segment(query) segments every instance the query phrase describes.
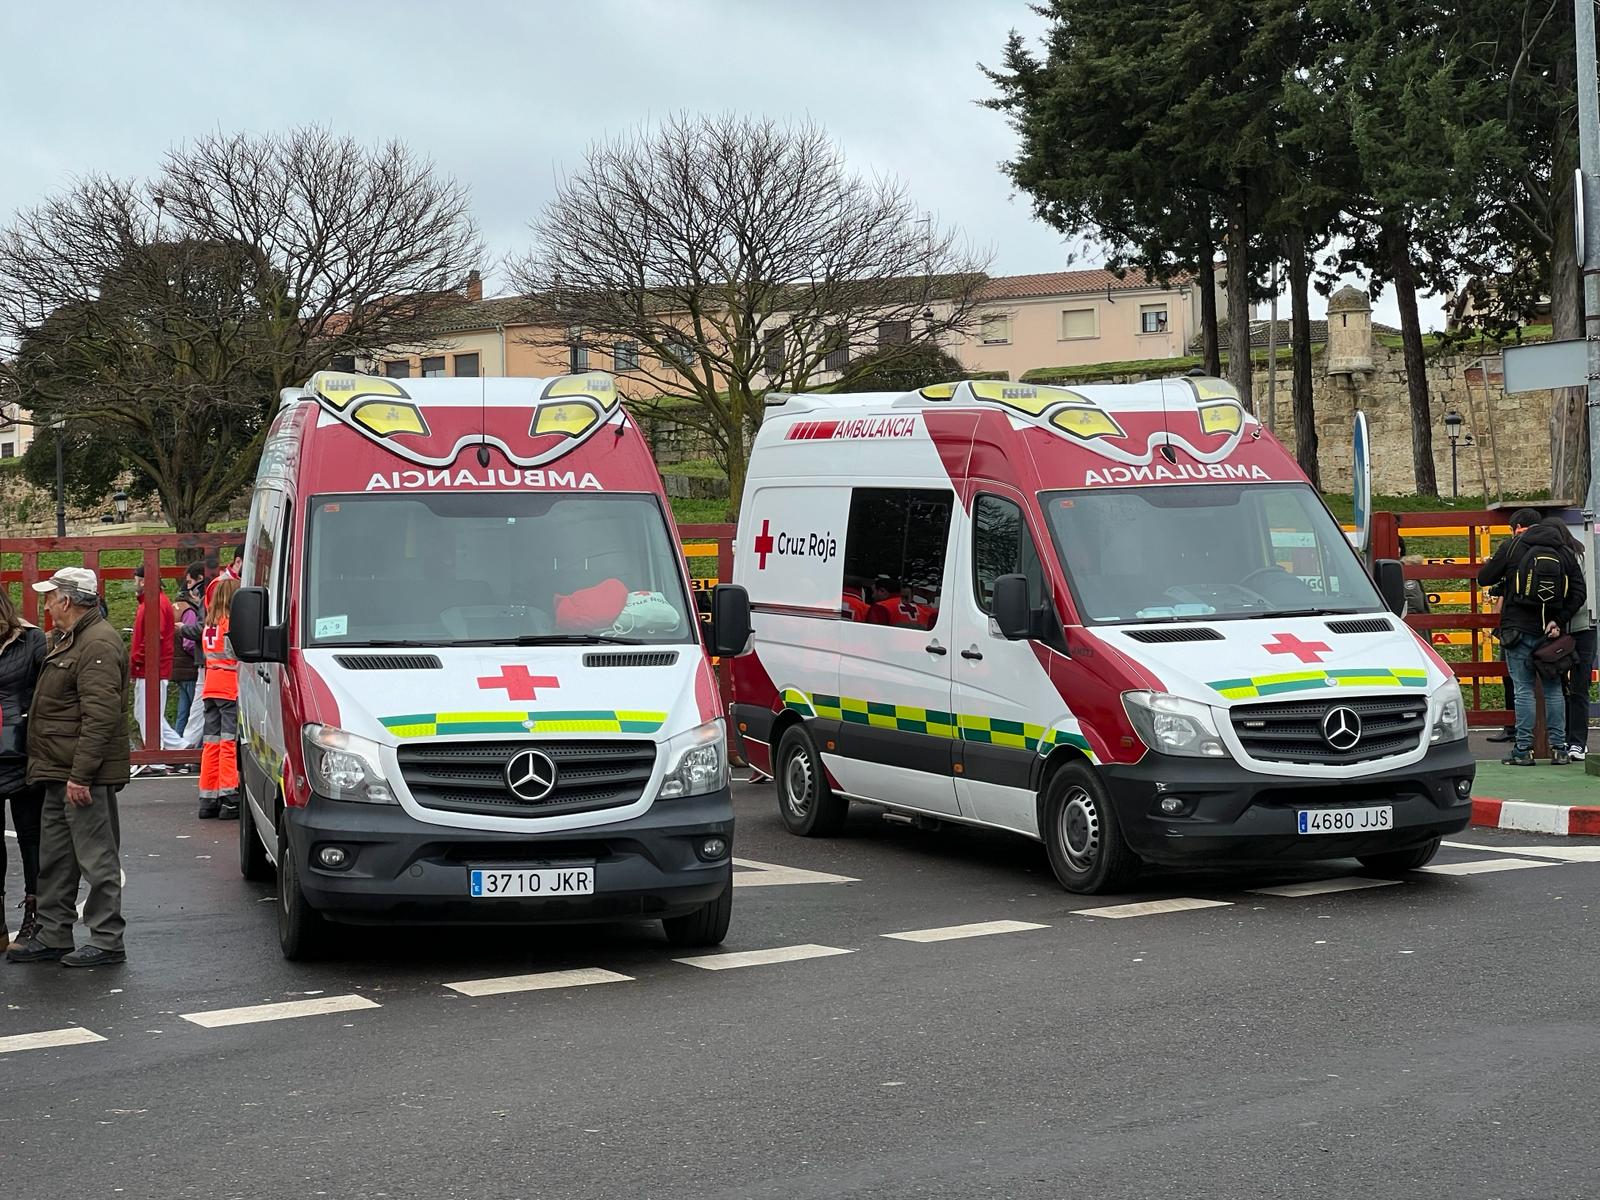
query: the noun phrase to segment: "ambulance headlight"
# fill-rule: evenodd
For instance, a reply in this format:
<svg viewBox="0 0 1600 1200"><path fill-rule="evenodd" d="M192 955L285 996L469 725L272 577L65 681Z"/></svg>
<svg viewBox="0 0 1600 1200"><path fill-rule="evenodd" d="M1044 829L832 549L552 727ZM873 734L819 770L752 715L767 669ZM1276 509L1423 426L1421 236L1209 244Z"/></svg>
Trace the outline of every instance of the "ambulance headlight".
<svg viewBox="0 0 1600 1200"><path fill-rule="evenodd" d="M1122 694L1125 710L1137 734L1147 747L1161 753L1180 756L1216 758L1229 757L1218 732L1212 710L1209 706L1168 694L1149 691L1133 691Z"/></svg>
<svg viewBox="0 0 1600 1200"><path fill-rule="evenodd" d="M719 718L672 738L665 746L666 771L656 798L661 799L681 798L713 793L728 786L728 772L725 723Z"/></svg>
<svg viewBox="0 0 1600 1200"><path fill-rule="evenodd" d="M1432 712L1431 739L1434 744L1461 740L1467 737L1467 724L1464 702L1458 682L1452 679L1434 691L1430 699L1430 708Z"/></svg>
<svg viewBox="0 0 1600 1200"><path fill-rule="evenodd" d="M398 802L382 771L378 744L335 727L309 723L304 728L303 742L307 769L314 792L332 799L362 803L393 804Z"/></svg>

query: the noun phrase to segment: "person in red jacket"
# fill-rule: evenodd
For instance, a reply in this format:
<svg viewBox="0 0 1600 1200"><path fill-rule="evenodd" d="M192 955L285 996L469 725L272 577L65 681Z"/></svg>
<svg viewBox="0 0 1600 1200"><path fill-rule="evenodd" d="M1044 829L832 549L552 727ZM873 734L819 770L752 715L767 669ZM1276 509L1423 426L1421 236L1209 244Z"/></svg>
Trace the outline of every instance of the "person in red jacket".
<svg viewBox="0 0 1600 1200"><path fill-rule="evenodd" d="M133 631L130 658L130 674L134 682L134 716L139 729L141 748L146 744L144 729L147 679L153 676L159 681L160 749L175 749L181 747L181 737L168 723L166 717L167 690L172 673L176 626L175 614L171 602L158 583L155 593L158 599L159 627L159 661L152 672L146 662L145 625L147 610L147 593L143 566L135 568L135 591L139 599Z"/></svg>

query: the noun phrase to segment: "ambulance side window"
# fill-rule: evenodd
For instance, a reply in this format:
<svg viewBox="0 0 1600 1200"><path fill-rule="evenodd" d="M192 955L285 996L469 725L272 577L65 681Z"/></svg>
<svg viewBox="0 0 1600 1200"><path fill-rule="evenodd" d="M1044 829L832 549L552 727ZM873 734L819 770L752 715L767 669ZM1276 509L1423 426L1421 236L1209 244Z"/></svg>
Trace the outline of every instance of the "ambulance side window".
<svg viewBox="0 0 1600 1200"><path fill-rule="evenodd" d="M858 488L853 491L844 554L845 609L855 621L870 624L931 630L938 618L954 493L935 489Z"/></svg>
<svg viewBox="0 0 1600 1200"><path fill-rule="evenodd" d="M281 562L283 533L288 506L286 494L275 489L261 488L255 494L250 515L247 542L247 557L241 572L241 583L245 586L257 586L268 589L268 622L275 625L283 620L284 610Z"/></svg>
<svg viewBox="0 0 1600 1200"><path fill-rule="evenodd" d="M998 577L1009 574L1022 574L1027 577L1033 604L1037 606L1045 603L1045 584L1042 563L1020 507L1011 501L993 495L981 494L973 506L973 573L975 598L979 608L992 616L994 583Z"/></svg>

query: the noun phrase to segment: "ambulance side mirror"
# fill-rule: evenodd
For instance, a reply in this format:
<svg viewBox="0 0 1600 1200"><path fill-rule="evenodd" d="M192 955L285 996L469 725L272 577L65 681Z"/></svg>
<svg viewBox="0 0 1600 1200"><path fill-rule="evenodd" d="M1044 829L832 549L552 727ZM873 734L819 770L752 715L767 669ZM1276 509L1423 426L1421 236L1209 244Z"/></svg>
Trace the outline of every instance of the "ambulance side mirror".
<svg viewBox="0 0 1600 1200"><path fill-rule="evenodd" d="M711 599L712 617L708 640L710 652L717 657L730 657L743 653L751 634L751 618L748 594L743 586L725 584L714 587Z"/></svg>
<svg viewBox="0 0 1600 1200"><path fill-rule="evenodd" d="M245 587L236 593L230 608L228 639L235 657L242 662L285 662L287 657L286 632L284 625L270 626L266 624L268 597L267 589L258 587Z"/></svg>
<svg viewBox="0 0 1600 1200"><path fill-rule="evenodd" d="M1376 584L1387 608L1396 615L1404 615L1406 606L1405 591L1405 582L1402 563L1397 560L1383 559L1374 562L1373 573Z"/></svg>
<svg viewBox="0 0 1600 1200"><path fill-rule="evenodd" d="M1032 636L1034 621L1030 601L1028 579L1020 573L998 577L995 581L993 596L994 618L1002 636L1008 640L1023 640Z"/></svg>

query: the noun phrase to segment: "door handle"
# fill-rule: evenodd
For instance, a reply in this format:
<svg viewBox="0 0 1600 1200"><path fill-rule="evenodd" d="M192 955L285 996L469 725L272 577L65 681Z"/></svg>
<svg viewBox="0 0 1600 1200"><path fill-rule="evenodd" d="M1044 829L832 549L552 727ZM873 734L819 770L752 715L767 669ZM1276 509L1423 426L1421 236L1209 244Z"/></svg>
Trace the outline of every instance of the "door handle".
<svg viewBox="0 0 1600 1200"><path fill-rule="evenodd" d="M974 647L961 651L961 657L968 660L975 661L981 661L985 656Z"/></svg>
<svg viewBox="0 0 1600 1200"><path fill-rule="evenodd" d="M925 648L928 653L939 656L943 656L948 653L947 649L941 645L936 641L928 644Z"/></svg>

